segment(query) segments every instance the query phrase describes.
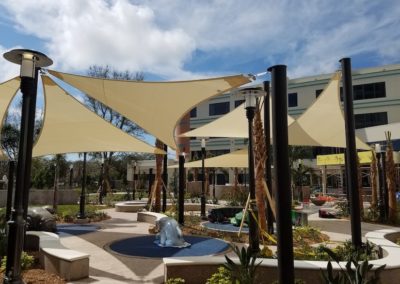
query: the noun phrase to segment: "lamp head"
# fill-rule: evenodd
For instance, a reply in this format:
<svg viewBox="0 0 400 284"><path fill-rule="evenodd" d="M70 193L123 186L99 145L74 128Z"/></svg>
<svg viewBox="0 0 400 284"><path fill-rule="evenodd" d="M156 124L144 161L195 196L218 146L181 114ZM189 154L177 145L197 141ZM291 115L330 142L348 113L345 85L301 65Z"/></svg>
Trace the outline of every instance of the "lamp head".
<svg viewBox="0 0 400 284"><path fill-rule="evenodd" d="M27 49L15 49L4 53L3 57L7 60L13 63L21 65L21 69L20 76L24 77L35 78L35 71L36 67L46 67L52 65L53 61L44 54L39 52Z"/></svg>
<svg viewBox="0 0 400 284"><path fill-rule="evenodd" d="M257 98L265 95L265 93L261 87L252 87L250 88L246 88L239 90L239 94L245 99L245 108L255 107Z"/></svg>
<svg viewBox="0 0 400 284"><path fill-rule="evenodd" d="M204 148L206 147L206 142L205 138L202 138L201 141L201 147Z"/></svg>
<svg viewBox="0 0 400 284"><path fill-rule="evenodd" d="M377 153L381 153L382 151L381 145L378 143L376 143L375 146L375 152Z"/></svg>

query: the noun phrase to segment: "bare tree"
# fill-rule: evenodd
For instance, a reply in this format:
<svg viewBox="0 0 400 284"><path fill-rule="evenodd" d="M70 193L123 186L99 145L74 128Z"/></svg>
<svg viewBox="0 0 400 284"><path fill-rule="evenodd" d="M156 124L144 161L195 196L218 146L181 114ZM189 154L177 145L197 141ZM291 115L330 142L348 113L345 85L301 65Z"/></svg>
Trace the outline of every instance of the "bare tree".
<svg viewBox="0 0 400 284"><path fill-rule="evenodd" d="M101 117L122 130L128 133L138 137L142 136L144 132L139 126L114 110L100 102L88 96L85 99L86 105ZM143 81L144 79L144 74L140 72L133 73L127 70L125 71L119 71L114 69L107 65L106 66L92 65L87 72L88 75L92 77L108 79L124 80ZM114 152L102 152L102 156L104 160L103 177L104 181L103 184L105 188L103 190L105 193L110 192L111 187L110 184L110 167Z"/></svg>

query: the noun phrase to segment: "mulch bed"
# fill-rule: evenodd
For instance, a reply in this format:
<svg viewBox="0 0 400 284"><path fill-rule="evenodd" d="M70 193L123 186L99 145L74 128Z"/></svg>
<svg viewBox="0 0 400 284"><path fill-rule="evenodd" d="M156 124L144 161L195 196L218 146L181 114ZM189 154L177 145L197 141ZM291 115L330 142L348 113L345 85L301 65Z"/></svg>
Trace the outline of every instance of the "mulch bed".
<svg viewBox="0 0 400 284"><path fill-rule="evenodd" d="M64 279L54 274L49 273L45 271L39 262L39 252L31 251L29 251L28 254L34 257L35 261L32 268L26 270L22 272L22 277L25 283L28 284L45 284L43 283L50 284L63 284L67 283ZM0 272L0 283L2 283L4 278L4 272Z"/></svg>

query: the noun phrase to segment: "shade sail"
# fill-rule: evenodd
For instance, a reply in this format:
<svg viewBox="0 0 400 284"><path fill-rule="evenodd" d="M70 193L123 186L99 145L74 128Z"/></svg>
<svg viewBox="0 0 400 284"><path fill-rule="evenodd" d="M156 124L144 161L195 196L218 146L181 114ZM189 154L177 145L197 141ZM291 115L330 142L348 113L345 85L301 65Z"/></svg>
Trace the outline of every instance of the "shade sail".
<svg viewBox="0 0 400 284"><path fill-rule="evenodd" d="M400 139L400 122L396 122L398 123L392 123L384 125L377 126L359 129L356 130L356 133L359 138L366 142L371 142L386 141L385 132L390 131L391 133L391 139L394 140Z"/></svg>
<svg viewBox="0 0 400 284"><path fill-rule="evenodd" d="M17 77L0 84L0 131L3 127L3 125L6 113L9 106L12 100L19 89L20 87L20 79L21 78ZM0 160L7 160L8 158L3 149L2 150L0 146ZM1 138L1 130L0 132L0 140Z"/></svg>
<svg viewBox="0 0 400 284"><path fill-rule="evenodd" d="M52 79L47 76L42 76L42 80L44 88L45 102L45 112L44 119L40 135L33 149L33 156L39 156L51 154L66 153L112 151L129 152L166 153L128 134L109 123L88 109L58 86Z"/></svg>
<svg viewBox="0 0 400 284"><path fill-rule="evenodd" d="M248 138L248 121L246 117L246 111L242 104L236 108L232 111L225 115L209 123L197 128L187 132L181 135L187 137L205 137L244 138ZM288 116L288 126L295 120L291 116ZM261 111L263 114L263 107Z"/></svg>
<svg viewBox="0 0 400 284"><path fill-rule="evenodd" d="M339 91L340 77L340 73L335 73L335 74L325 89L313 104L293 123L289 127L289 145L306 145L313 146L336 147L346 148L345 123L343 113L341 106ZM359 149L370 149L370 147L356 137L356 147Z"/></svg>
<svg viewBox="0 0 400 284"><path fill-rule="evenodd" d="M128 118L172 148L176 148L174 136L174 130L177 123L182 116L198 104L218 94L220 94L247 83L251 81L248 78L242 75L200 80L171 82L150 82L126 81L94 78L63 73L55 71L48 71L53 75L60 79L77 88L91 97L101 102Z"/></svg>
<svg viewBox="0 0 400 284"><path fill-rule="evenodd" d="M215 168L219 167L224 168L234 167L241 168L248 168L248 152L247 148L222 155L205 159L205 167L210 168ZM202 168L202 160L185 163L185 168ZM168 168L178 168L180 165L173 165Z"/></svg>

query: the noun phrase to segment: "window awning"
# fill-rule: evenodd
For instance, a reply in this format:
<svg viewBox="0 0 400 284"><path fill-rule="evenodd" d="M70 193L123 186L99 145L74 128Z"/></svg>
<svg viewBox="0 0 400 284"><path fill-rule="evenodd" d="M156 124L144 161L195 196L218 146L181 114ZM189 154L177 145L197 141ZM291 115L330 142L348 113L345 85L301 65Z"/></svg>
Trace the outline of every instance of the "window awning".
<svg viewBox="0 0 400 284"><path fill-rule="evenodd" d="M7 111L10 104L20 87L20 78L16 77L0 84L0 130L2 129ZM7 155L5 154L4 150L0 148L0 160L7 160L9 159ZM0 140L1 138L1 130L0 132Z"/></svg>
<svg viewBox="0 0 400 284"><path fill-rule="evenodd" d="M159 139L172 148L176 148L174 133L175 127L180 118L198 104L212 97L230 90L250 82L246 76L240 75L200 80L169 82L153 82L114 80L88 77L69 74L49 70L50 74L62 80L80 90L89 96L101 102L136 123L145 130Z"/></svg>
<svg viewBox="0 0 400 284"><path fill-rule="evenodd" d="M77 100L69 95L48 76L42 76L42 81L44 89L45 105L44 120L40 134L33 149L33 156L39 156L62 153L97 152L109 151L130 152L140 152L165 154L165 152L154 147L128 134L106 121L96 114L87 108Z"/></svg>

